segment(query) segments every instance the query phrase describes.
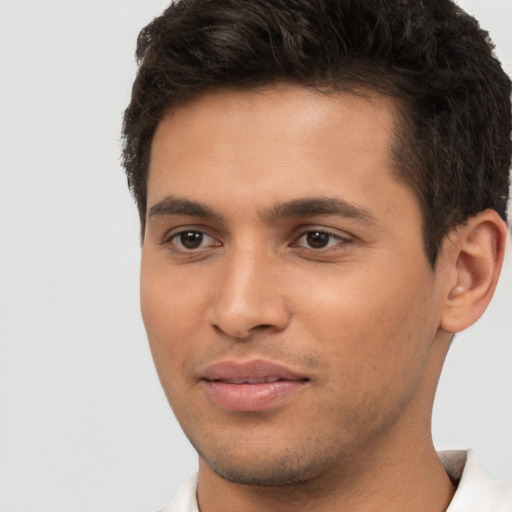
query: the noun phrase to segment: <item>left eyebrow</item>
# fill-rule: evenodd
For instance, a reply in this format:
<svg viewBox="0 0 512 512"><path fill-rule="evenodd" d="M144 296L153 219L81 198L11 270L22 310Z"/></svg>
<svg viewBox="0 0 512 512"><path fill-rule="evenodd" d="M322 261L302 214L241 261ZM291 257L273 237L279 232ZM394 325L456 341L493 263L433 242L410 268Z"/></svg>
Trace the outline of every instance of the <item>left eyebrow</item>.
<svg viewBox="0 0 512 512"><path fill-rule="evenodd" d="M267 212L271 219L277 219L291 217L307 217L319 215L331 215L344 218L348 218L357 220L369 225L378 223L376 217L367 209L363 207L338 198L320 197L297 199L282 203L276 205Z"/></svg>

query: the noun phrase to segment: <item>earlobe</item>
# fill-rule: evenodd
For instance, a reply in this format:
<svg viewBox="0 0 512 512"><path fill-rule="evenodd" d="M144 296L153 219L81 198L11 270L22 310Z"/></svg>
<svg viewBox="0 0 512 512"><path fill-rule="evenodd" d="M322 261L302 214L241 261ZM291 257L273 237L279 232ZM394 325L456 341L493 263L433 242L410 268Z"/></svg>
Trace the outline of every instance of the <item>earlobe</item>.
<svg viewBox="0 0 512 512"><path fill-rule="evenodd" d="M455 333L464 330L478 320L484 312L493 296L500 273L503 261L508 231L505 223L494 210L485 210L470 218L465 225L457 227L449 237L448 255L445 255L449 278L445 294L445 298L440 327L447 332Z"/></svg>

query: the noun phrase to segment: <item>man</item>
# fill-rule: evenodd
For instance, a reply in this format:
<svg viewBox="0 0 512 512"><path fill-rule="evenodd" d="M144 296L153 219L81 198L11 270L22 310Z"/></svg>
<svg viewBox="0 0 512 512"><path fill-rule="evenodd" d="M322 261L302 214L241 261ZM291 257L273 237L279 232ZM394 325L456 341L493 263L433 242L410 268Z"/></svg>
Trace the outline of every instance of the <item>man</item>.
<svg viewBox="0 0 512 512"><path fill-rule="evenodd" d="M156 368L172 409L199 456L199 473L190 479L166 511L445 511L455 512L512 510L512 493L486 476L472 452L436 453L431 440L430 421L436 386L452 336L480 318L495 291L508 233L505 224L511 150L510 82L493 56L490 41L474 20L447 0L196 0L174 3L140 33L137 51L140 67L124 122L124 162L142 222L141 306Z"/></svg>

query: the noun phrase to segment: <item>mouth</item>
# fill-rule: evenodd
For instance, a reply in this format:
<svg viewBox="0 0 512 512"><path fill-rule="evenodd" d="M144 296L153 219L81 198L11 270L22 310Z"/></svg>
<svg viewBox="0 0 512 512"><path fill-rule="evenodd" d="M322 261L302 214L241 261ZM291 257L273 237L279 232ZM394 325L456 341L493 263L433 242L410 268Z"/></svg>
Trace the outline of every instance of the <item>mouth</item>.
<svg viewBox="0 0 512 512"><path fill-rule="evenodd" d="M201 377L202 382L210 399L220 408L231 411L250 412L262 411L270 408L303 390L309 381L308 377L297 373L281 365L261 360L255 360L244 362L226 361L212 365L205 370Z"/></svg>
<svg viewBox="0 0 512 512"><path fill-rule="evenodd" d="M214 379L214 381L222 381L231 384L239 385L242 384L256 384L271 383L286 380L278 377L265 377L263 378L254 378L224 379Z"/></svg>

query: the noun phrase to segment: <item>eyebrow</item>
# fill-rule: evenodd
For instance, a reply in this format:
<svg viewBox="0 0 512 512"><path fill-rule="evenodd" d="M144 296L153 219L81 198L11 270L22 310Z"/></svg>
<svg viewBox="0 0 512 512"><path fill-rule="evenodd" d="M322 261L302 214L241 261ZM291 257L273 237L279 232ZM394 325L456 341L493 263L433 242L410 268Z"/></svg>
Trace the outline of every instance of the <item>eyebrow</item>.
<svg viewBox="0 0 512 512"><path fill-rule="evenodd" d="M162 216L181 215L185 216L198 217L212 219L221 219L222 216L203 203L186 199L173 196L168 196L154 205L149 209L148 216L150 218Z"/></svg>
<svg viewBox="0 0 512 512"><path fill-rule="evenodd" d="M312 197L310 198L302 198L276 204L265 212L263 216L271 221L279 219L295 217L309 217L319 215L330 215L358 220L366 224L375 224L378 219L367 209L339 198L323 197ZM168 196L149 208L148 217L151 218L165 216L179 215L218 220L223 220L223 216L209 207L204 203L174 196Z"/></svg>
<svg viewBox="0 0 512 512"><path fill-rule="evenodd" d="M268 211L270 217L274 219L293 217L308 217L318 215L330 215L358 220L366 224L373 224L377 222L376 217L367 209L363 207L338 198L322 197L313 197L311 198L298 199L276 205Z"/></svg>

